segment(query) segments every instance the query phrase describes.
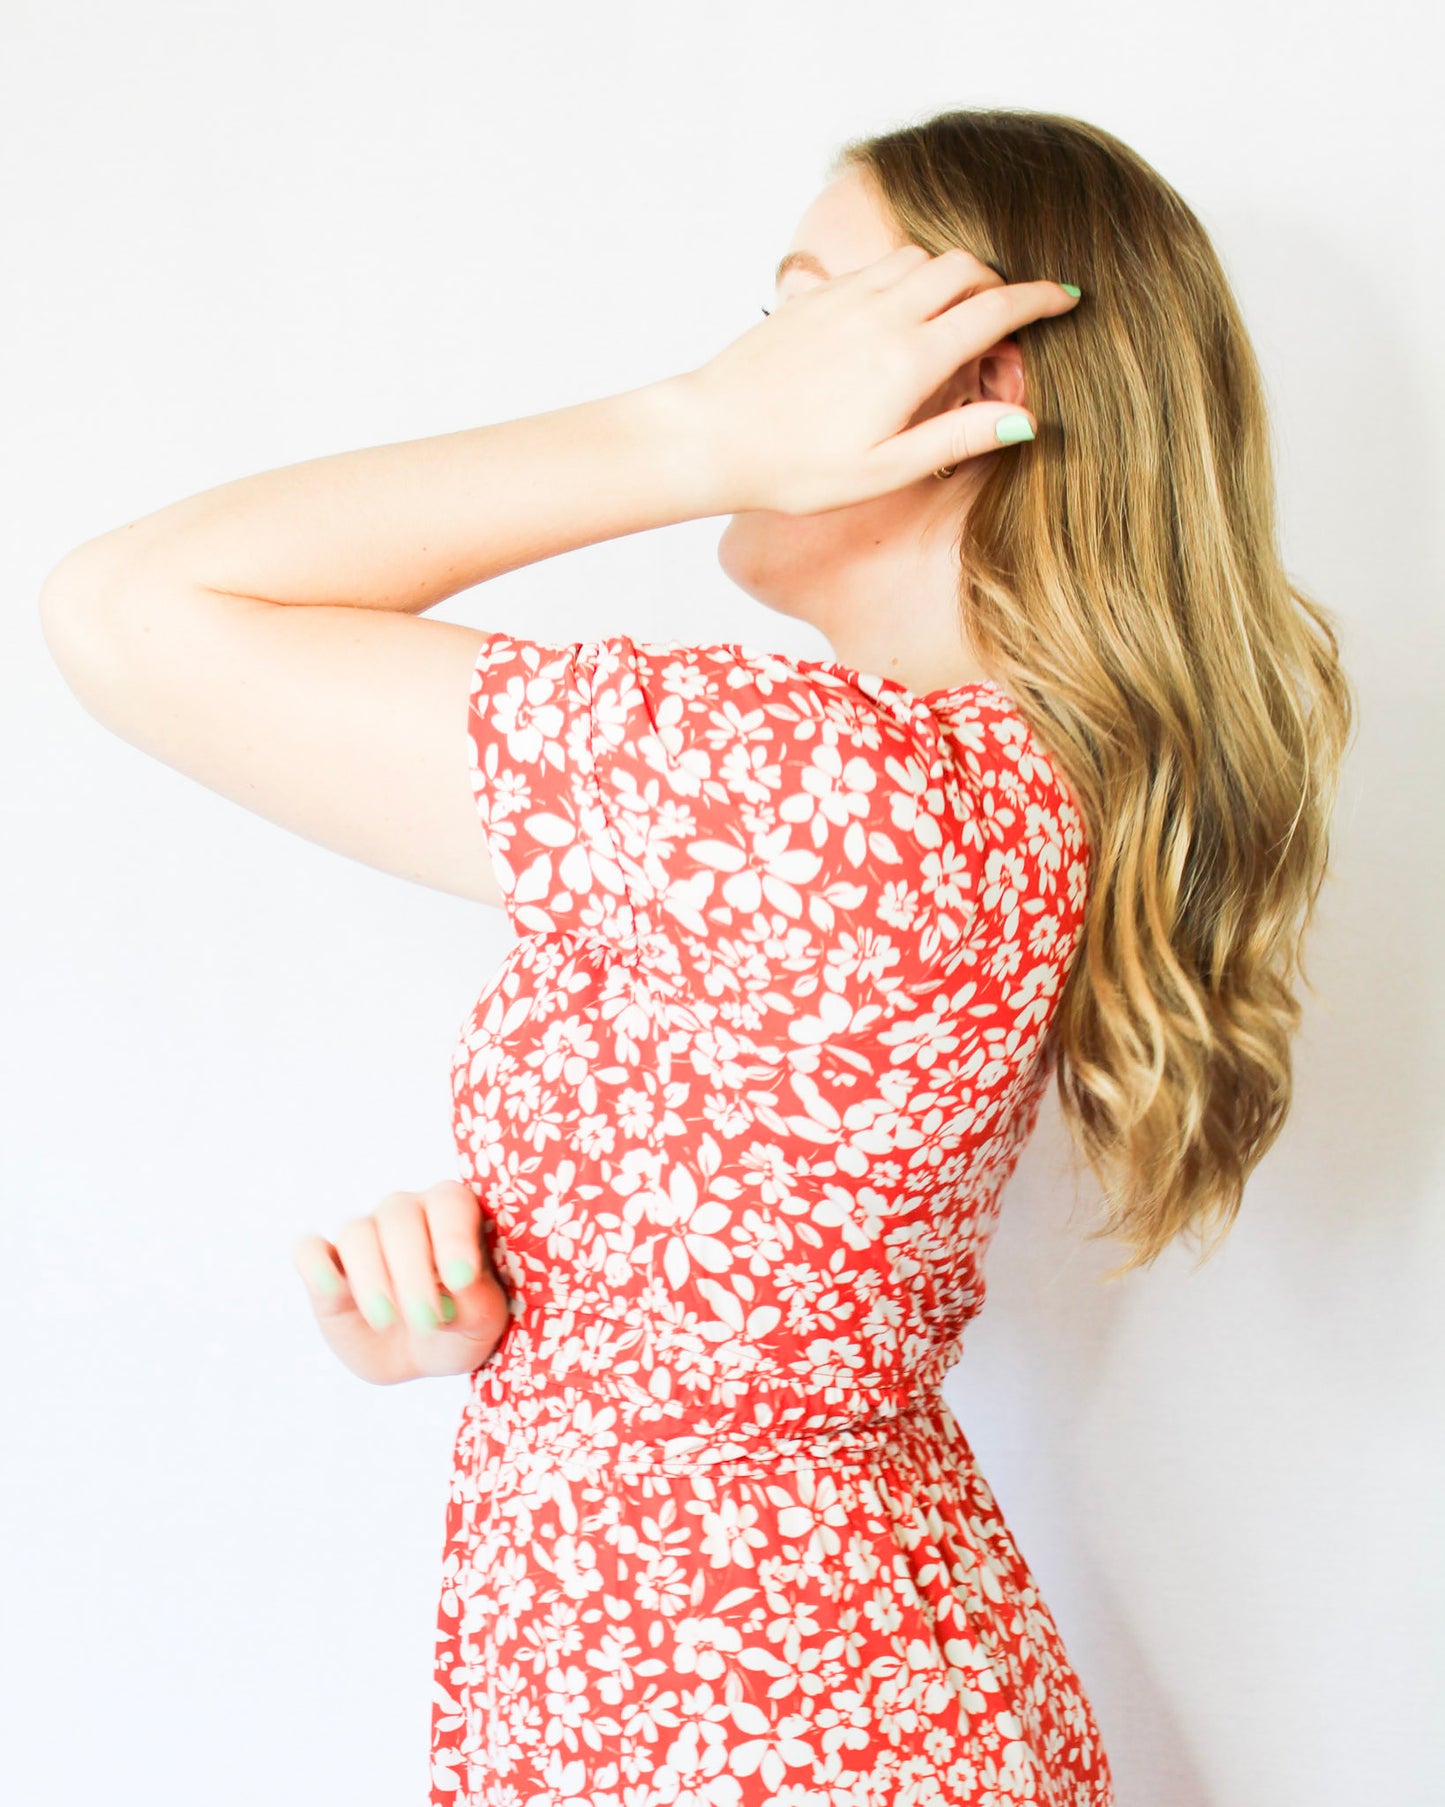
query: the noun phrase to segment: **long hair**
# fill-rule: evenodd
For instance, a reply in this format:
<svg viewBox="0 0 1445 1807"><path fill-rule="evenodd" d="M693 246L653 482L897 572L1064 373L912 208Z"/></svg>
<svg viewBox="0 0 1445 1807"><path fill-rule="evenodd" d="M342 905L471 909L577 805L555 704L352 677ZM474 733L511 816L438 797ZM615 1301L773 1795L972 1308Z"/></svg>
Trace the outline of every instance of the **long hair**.
<svg viewBox="0 0 1445 1807"><path fill-rule="evenodd" d="M1048 278L1081 286L1079 305L1016 332L1037 438L993 461L959 528L960 601L974 646L1061 766L1084 813L1092 869L1083 936L1050 1033L1059 1099L1071 1136L1105 1191L1105 1216L1090 1238L1119 1236L1132 1252L1108 1279L1151 1262L1182 1231L1211 1256L1235 1220L1249 1174L1278 1136L1292 1100L1291 1042L1301 1017L1302 941L1328 866L1330 818L1356 711L1333 616L1290 582L1277 545L1269 427L1258 363L1218 257L1190 206L1139 155L1107 132L1071 117L1016 109L958 110L845 144L832 166L866 171L906 238L933 253L962 246L1008 281Z"/></svg>

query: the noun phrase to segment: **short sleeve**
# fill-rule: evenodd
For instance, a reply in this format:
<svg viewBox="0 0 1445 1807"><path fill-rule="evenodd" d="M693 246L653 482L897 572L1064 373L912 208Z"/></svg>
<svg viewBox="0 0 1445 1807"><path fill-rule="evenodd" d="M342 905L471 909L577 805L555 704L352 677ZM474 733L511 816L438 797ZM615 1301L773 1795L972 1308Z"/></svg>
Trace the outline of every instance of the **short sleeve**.
<svg viewBox="0 0 1445 1807"><path fill-rule="evenodd" d="M467 754L472 792L505 910L519 935L546 934L572 929L596 933L615 945L635 941L637 931L595 765L593 747L592 684L603 642L543 643L498 631L486 635L472 670L467 717Z"/></svg>
<svg viewBox="0 0 1445 1807"><path fill-rule="evenodd" d="M667 948L672 968L707 966L724 947L733 961L800 970L845 934L860 960L907 936L925 959L967 933L983 877L990 826L968 772L927 703L886 679L860 679L828 661L800 660L731 643L636 642L626 635L552 646L499 632L488 634L475 664L467 715L473 793L507 911L521 935L577 930L632 950Z"/></svg>

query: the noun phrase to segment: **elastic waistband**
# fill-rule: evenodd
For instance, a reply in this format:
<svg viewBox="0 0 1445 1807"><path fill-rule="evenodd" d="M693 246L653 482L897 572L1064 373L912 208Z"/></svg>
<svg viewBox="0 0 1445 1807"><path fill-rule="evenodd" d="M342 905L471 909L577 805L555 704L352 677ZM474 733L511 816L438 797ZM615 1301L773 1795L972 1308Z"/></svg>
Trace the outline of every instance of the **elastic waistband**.
<svg viewBox="0 0 1445 1807"><path fill-rule="evenodd" d="M752 1423L745 1430L656 1435L662 1426L639 1425L620 1412L615 1404L574 1388L533 1394L524 1401L479 1406L474 1423L480 1439L479 1457L516 1471L542 1466L577 1479L603 1472L621 1477L651 1474L683 1475L712 1470L760 1478L800 1466L866 1470L895 1459L931 1463L965 1441L938 1386L925 1386L901 1401L890 1401L865 1417L822 1425L780 1426Z"/></svg>

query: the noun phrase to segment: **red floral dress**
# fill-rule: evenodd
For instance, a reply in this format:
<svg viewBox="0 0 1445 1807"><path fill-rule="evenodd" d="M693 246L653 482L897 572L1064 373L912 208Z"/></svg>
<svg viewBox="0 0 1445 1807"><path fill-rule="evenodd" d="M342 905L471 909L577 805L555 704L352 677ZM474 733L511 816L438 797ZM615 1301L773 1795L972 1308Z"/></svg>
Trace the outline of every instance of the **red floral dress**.
<svg viewBox="0 0 1445 1807"><path fill-rule="evenodd" d="M983 1253L1053 1064L1047 1033L1081 935L1089 866L1082 819L1052 762L1005 691L988 681L918 696L893 680L741 646L599 640L551 646L495 632L474 665L466 729L473 793L516 939L461 1029L453 1065L455 1143L514 1309L503 1342L468 1381L447 1512L430 1755L432 1807L1092 1807L1113 1800L1106 1757L1083 1686L940 1387L984 1298Z"/></svg>

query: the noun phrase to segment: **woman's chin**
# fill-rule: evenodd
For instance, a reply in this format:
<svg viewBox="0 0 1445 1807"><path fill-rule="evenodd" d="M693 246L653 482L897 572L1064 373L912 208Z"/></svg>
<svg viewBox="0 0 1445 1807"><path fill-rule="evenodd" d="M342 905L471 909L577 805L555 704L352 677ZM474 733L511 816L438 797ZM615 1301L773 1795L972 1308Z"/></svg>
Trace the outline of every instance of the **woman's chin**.
<svg viewBox="0 0 1445 1807"><path fill-rule="evenodd" d="M770 511L751 511L731 516L716 546L718 563L725 575L754 599L783 613L794 613L789 601L816 581L818 562L799 541L797 518Z"/></svg>

